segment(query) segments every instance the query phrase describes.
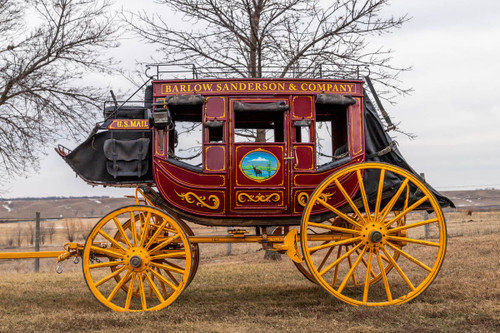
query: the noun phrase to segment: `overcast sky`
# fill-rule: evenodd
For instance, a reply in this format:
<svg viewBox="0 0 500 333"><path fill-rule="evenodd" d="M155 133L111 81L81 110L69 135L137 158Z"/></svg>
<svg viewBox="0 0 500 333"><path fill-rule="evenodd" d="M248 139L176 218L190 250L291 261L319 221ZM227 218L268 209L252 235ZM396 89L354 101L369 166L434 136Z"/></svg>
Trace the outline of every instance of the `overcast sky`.
<svg viewBox="0 0 500 333"><path fill-rule="evenodd" d="M400 150L411 166L419 172L424 172L429 183L439 190L451 190L481 188L500 188L500 107L495 97L500 91L500 87L496 81L500 76L500 21L497 16L500 12L500 1L490 0L461 1L427 0L412 1L396 0L384 12L396 15L407 13L413 18L404 27L388 36L374 38L371 42L394 50L394 64L404 66L412 66L413 70L400 76L405 85L415 89L413 95L398 98L396 106L385 105L386 109L403 130L419 135L414 141L400 135L396 139L399 143ZM94 188L77 178L72 170L52 149L48 149L48 155L42 159L40 172L7 184L5 198L23 197L101 195L120 196L126 194L133 194L133 190ZM146 61L152 48L141 46L138 42L127 41L120 52L124 66L133 66L135 60ZM137 9L156 10L168 16L167 8L152 5L150 0L138 1L116 1L130 9L140 5ZM109 82L118 89L134 89L122 80ZM64 142L72 150L78 143Z"/></svg>

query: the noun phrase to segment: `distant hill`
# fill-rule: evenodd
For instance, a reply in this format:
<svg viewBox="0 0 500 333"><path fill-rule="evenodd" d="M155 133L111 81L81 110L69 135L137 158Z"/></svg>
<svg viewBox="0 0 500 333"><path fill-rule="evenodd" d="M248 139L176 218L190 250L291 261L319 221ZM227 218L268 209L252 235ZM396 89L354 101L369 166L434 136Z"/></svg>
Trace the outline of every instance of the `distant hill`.
<svg viewBox="0 0 500 333"><path fill-rule="evenodd" d="M0 199L0 222L4 221L21 220L32 220L35 216L35 212L40 212L42 218L54 218L93 217L100 218L113 210L126 205L135 204L135 200L131 198L89 197L74 198L40 198ZM459 209L481 210L500 209L500 190L466 190L462 191L446 191L440 192L452 200Z"/></svg>
<svg viewBox="0 0 500 333"><path fill-rule="evenodd" d="M135 204L135 200L131 198L90 197L82 198L43 198L9 199L4 200L0 199L0 221L11 220L18 220L33 219L37 211L40 212L42 218L54 218L93 217L102 217L113 210L126 205Z"/></svg>
<svg viewBox="0 0 500 333"><path fill-rule="evenodd" d="M474 190L452 191L444 191L440 192L452 200L458 208L463 208L477 210L500 209L500 190Z"/></svg>

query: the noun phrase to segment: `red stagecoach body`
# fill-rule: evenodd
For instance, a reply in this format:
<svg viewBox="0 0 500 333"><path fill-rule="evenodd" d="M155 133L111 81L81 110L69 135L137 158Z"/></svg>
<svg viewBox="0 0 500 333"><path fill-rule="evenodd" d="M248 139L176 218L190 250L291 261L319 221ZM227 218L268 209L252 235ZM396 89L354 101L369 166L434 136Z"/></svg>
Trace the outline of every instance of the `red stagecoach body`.
<svg viewBox="0 0 500 333"><path fill-rule="evenodd" d="M72 168L88 183L109 186L156 186L159 195L150 189L145 189L166 210L178 217L204 225L255 226L297 225L310 195L325 178L342 168L369 160L392 163L415 173L395 148L364 92L362 80L297 79L194 79L190 80L155 80L146 90L144 106L105 107L105 121L97 126L89 138L72 152L58 151ZM346 197L332 184L322 196L329 205L338 208L345 207ZM194 144L200 151L198 164L190 163L189 158L178 156L183 151L178 149L179 140L192 149ZM353 173L340 180L342 185L351 198L355 198L359 185ZM311 214L321 216L332 212L323 205L314 205ZM446 198L432 190L442 206L454 205ZM264 131L264 137L256 140L258 130ZM179 129L180 123L189 123L191 127ZM396 182L384 186L389 193ZM179 131L184 131L184 137L178 137ZM323 126L324 134L318 133Z"/></svg>
<svg viewBox="0 0 500 333"><path fill-rule="evenodd" d="M104 118L85 141L72 151L59 147L57 151L81 178L93 185L136 187L136 204L119 208L103 217L93 228L84 244L66 243L64 252L2 253L0 258L57 257L61 261L81 255L84 276L91 292L102 304L116 311L135 311L158 310L171 304L191 282L197 271L200 255L198 244L256 242L268 249L287 254L304 276L341 300L354 305L379 306L404 303L422 293L435 278L443 261L446 248L446 226L441 207L453 206L452 202L425 183L406 162L387 133L359 80L299 79L218 79L158 80L146 88L145 98L141 105L130 103L104 107ZM185 221L214 226L234 226L229 235L196 236ZM255 235L246 235L248 226L256 227Z"/></svg>
<svg viewBox="0 0 500 333"><path fill-rule="evenodd" d="M122 109L114 114L112 108L107 108L108 119L100 128L99 138L92 137L73 152L64 156L66 160L80 176L90 183L111 186L133 186L154 183L164 201L162 205L175 215L201 224L214 225L291 225L300 223L300 217L310 195L321 181L340 168L365 161L364 112L365 98L362 80L289 79L207 79L201 80L156 80L149 90L150 112L145 107ZM185 162L176 155L177 133L176 124L186 121L197 124L201 149L201 165L196 166ZM316 139L320 123L328 129L329 136L324 144L330 152L329 161L319 166L317 160L322 153ZM237 131L246 130L255 133L259 128L271 134L265 142L242 142ZM326 192L325 200L335 208L347 203L342 195L333 187ZM357 181L351 176L341 182L353 198L357 190ZM329 211L319 204L313 210L314 215ZM92 145L98 149L92 152L88 148ZM134 154L140 156L134 160Z"/></svg>

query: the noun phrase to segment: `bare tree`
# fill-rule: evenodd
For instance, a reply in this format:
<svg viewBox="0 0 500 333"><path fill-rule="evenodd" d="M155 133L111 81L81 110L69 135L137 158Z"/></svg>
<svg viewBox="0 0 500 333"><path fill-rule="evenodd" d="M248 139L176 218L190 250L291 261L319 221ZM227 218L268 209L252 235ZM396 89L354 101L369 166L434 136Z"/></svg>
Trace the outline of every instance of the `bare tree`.
<svg viewBox="0 0 500 333"><path fill-rule="evenodd" d="M26 236L27 243L31 246L35 245L34 244L35 238L35 227L34 223L28 223L27 231Z"/></svg>
<svg viewBox="0 0 500 333"><path fill-rule="evenodd" d="M50 245L51 244L53 243L53 236L55 235L56 231L55 225L52 223L48 225L50 226L45 227L49 236Z"/></svg>
<svg viewBox="0 0 500 333"><path fill-rule="evenodd" d="M158 0L182 15L191 24L189 29L183 30L169 23L168 17L161 14L149 15L143 13L129 14L125 18L135 32L148 42L159 45L160 60L176 63L192 63L197 66L199 75L216 72L219 77L322 77L351 78L368 74L368 65L372 80L387 88L385 98L390 99L394 94L407 93L408 89L402 88L398 79L400 72L409 69L396 67L391 64L391 50L372 47L365 39L370 36L389 33L407 21L408 17L385 17L383 10L390 0L336 0L327 2L325 7L317 0Z"/></svg>
<svg viewBox="0 0 500 333"><path fill-rule="evenodd" d="M17 230L16 237L17 247L21 247L22 243L22 239L23 229L21 227L21 223L17 223Z"/></svg>
<svg viewBox="0 0 500 333"><path fill-rule="evenodd" d="M188 28L183 29L171 23L170 17L163 14L131 13L125 14L124 18L133 30L146 41L159 46L158 53L161 61L180 64L187 63L195 65L197 77L241 77L245 78L272 77L317 78L321 77L358 78L370 73L372 80L385 88L381 95L389 101L397 94L405 94L410 90L400 86L398 75L409 68L399 68L391 64L391 50L369 45L367 38L374 35L386 34L402 26L407 16L398 17L386 16L383 11L390 0L336 0L321 2L317 0L158 0L184 17L190 24ZM253 139L257 142L266 142L265 130L259 129L253 132L238 131L236 135ZM267 256L276 257L266 252Z"/></svg>
<svg viewBox="0 0 500 333"><path fill-rule="evenodd" d="M44 151L45 145L53 143L55 138L76 136L92 122L102 98L102 91L84 81L91 72L108 72L111 59L101 58L102 51L116 46L117 26L109 13L110 5L107 0L29 0L25 1L9 0L0 0L0 102L0 174L8 176L1 179L0 184L10 177L22 174L37 166L39 153Z"/></svg>
<svg viewBox="0 0 500 333"><path fill-rule="evenodd" d="M76 237L77 228L75 219L70 218L66 218L63 223L67 238L68 241L71 242L75 241Z"/></svg>

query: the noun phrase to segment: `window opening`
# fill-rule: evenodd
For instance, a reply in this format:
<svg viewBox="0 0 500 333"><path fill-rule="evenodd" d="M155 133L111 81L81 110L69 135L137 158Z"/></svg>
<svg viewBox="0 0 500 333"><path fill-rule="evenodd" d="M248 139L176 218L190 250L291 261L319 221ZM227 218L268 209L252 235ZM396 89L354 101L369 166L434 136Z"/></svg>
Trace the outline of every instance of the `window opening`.
<svg viewBox="0 0 500 333"><path fill-rule="evenodd" d="M174 127L169 134L169 158L171 158L190 165L198 167L202 166L202 127L201 108L194 109L182 107L171 108Z"/></svg>
<svg viewBox="0 0 500 333"><path fill-rule="evenodd" d="M250 112L234 112L235 118L235 132L234 141L238 143L253 142L284 142L284 135L283 112L255 111Z"/></svg>
<svg viewBox="0 0 500 333"><path fill-rule="evenodd" d="M303 120L299 121L295 121L294 123L295 133L294 142L299 143L310 143L312 142L311 137L311 127L312 121L310 120Z"/></svg>
<svg viewBox="0 0 500 333"><path fill-rule="evenodd" d="M317 165L320 166L337 160L348 155L347 124L347 110L345 106L331 105L316 105L316 157Z"/></svg>
<svg viewBox="0 0 500 333"><path fill-rule="evenodd" d="M224 141L224 137L223 132L224 134L223 128L225 127L221 126L217 127L206 126L207 128L208 142L211 143L223 143Z"/></svg>

